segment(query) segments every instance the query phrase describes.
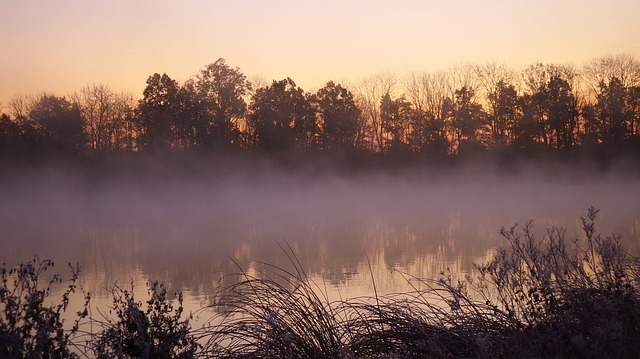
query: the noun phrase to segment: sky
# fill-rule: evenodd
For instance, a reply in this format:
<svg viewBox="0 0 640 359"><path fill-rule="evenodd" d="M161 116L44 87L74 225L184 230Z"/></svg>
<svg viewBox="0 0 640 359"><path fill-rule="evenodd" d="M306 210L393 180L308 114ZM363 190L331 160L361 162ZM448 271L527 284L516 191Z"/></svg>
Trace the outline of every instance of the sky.
<svg viewBox="0 0 640 359"><path fill-rule="evenodd" d="M415 0L339 0L312 1L300 0L109 0L0 0L0 105L6 112L9 98L46 92L64 96L91 84L104 84L115 90L131 93L135 98L140 98L147 78L154 73L164 73L181 82L193 77L208 64L224 57L230 66L239 68L250 79L258 76L268 81L290 77L306 91L317 89L330 80L348 83L383 71L400 75L412 72L433 72L447 69L455 64L496 62L520 69L536 62L582 64L587 60L606 55L625 53L640 57L640 1L634 0L483 0Z"/></svg>

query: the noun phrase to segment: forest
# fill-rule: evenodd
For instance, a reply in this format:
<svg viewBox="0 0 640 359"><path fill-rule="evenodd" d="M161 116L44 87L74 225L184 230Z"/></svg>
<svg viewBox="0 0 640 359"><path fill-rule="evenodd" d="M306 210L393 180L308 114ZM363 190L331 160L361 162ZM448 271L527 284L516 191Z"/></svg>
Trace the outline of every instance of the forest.
<svg viewBox="0 0 640 359"><path fill-rule="evenodd" d="M574 154L595 156L601 160L617 157L640 159L640 61L627 53L593 58L580 67L573 64L533 64L519 71L497 63L455 65L448 70L432 73L413 73L400 77L383 72L346 85L330 81L316 91L306 92L290 78L269 82L259 77L251 81L236 67L231 66L222 58L204 67L192 78L180 83L166 74L155 73L149 76L141 98L115 90L104 84L90 84L65 97L45 92L35 95L14 97L0 108L0 162L45 161L52 159L89 160L131 154L198 154L206 158L216 155L244 153L281 156L293 153L361 158L375 158L447 160L485 154L560 157Z"/></svg>

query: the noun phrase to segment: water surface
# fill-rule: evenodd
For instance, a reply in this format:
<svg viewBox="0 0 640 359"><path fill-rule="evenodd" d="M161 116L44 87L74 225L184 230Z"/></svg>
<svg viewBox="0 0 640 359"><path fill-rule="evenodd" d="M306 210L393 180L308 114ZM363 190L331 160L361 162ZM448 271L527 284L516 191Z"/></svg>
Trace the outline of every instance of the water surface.
<svg viewBox="0 0 640 359"><path fill-rule="evenodd" d="M503 242L498 229L533 219L537 235L543 236L549 226L564 226L568 237L580 236L580 219L590 205L600 209L598 228L604 234L619 233L630 252L638 253L640 241L640 181L632 176L603 174L589 177L583 175L539 176L532 172L503 176L493 173L417 174L301 175L263 171L221 176L116 176L99 179L60 171L38 172L2 181L0 210L0 256L10 265L37 256L56 260L56 270L65 273L64 262L80 263L83 288L92 292L95 306L110 306L109 290L114 283L126 286L132 279L141 289L147 280L161 280L172 291L183 291L192 306L206 305L217 288L237 281L239 277L228 274L241 272L257 275L271 264L287 269L292 268L289 258L281 247L290 247L308 275L335 299L373 294L374 284L378 294L408 290L405 275L436 279L442 272L467 273L478 263L486 261Z"/></svg>

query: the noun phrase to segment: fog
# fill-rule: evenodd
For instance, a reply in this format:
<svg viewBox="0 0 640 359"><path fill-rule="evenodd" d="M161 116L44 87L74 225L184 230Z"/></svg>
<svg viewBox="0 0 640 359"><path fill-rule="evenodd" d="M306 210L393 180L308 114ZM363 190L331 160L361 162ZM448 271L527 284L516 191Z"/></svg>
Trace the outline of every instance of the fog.
<svg viewBox="0 0 640 359"><path fill-rule="evenodd" d="M10 265L36 256L64 262L79 262L88 281L95 287L134 276L165 281L177 288L194 293L208 291L225 274L263 262L286 266L287 259L279 245L291 245L299 259L312 275L322 276L337 286L348 286L351 279L362 271L368 255L381 272L395 267L413 271L418 275L433 275L444 267L453 265L463 270L488 257L502 243L498 233L500 227L533 220L536 231L541 237L549 225L565 226L569 237L580 235L580 218L591 205L599 209L598 228L602 234L619 233L629 251L638 253L640 239L640 179L622 166L602 172L572 168L531 167L509 172L480 166L439 171L379 171L371 169L353 172L322 170L300 171L262 166L200 170L192 167L179 171L134 170L89 172L76 169L51 167L17 171L3 175L0 190L1 258ZM434 258L444 261L442 265L433 264ZM423 271L427 265L433 265L433 270Z"/></svg>

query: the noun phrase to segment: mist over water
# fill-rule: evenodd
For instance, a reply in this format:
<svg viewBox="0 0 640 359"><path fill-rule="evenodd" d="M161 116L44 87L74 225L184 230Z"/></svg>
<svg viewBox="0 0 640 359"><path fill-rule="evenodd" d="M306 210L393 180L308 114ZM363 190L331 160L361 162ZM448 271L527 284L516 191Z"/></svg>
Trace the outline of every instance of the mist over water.
<svg viewBox="0 0 640 359"><path fill-rule="evenodd" d="M602 234L620 233L627 249L637 255L640 247L640 179L622 168L605 173L569 169L555 170L531 168L511 174L480 167L439 172L399 170L395 173L371 170L348 174L324 172L274 170L264 166L253 169L226 169L221 173L212 172L163 174L142 172L90 175L77 171L50 168L4 176L0 190L1 259L11 265L37 256L53 259L60 263L80 262L85 288L101 297L112 283L157 279L166 283L171 290L181 290L194 297L205 296L218 286L232 280L224 274L260 270L267 263L287 268L289 260L278 245L291 246L299 260L311 276L325 280L346 296L359 294L370 286L371 271L381 292L403 290L403 284L391 274L394 268L421 277L435 276L448 267L458 271L468 271L474 263L486 260L501 242L498 229L533 219L536 233L543 235L547 227L554 225L564 226L570 238L580 235L580 219L590 205L600 209L598 228Z"/></svg>

